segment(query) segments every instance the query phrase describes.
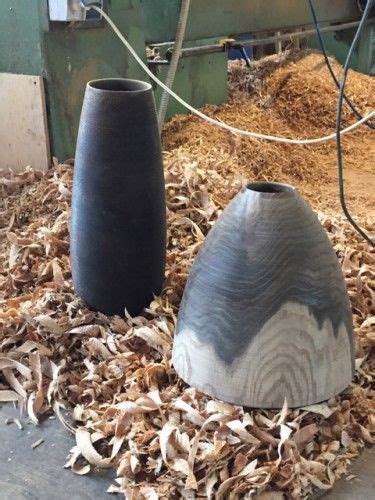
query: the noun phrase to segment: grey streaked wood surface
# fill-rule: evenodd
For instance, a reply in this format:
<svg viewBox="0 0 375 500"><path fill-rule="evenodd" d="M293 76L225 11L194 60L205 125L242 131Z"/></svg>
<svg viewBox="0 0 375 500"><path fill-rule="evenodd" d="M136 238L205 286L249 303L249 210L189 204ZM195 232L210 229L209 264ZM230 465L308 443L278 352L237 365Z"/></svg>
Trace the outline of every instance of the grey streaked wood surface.
<svg viewBox="0 0 375 500"><path fill-rule="evenodd" d="M336 336L328 319L320 330L314 318L310 315L306 307L293 303L287 303L266 324L241 355L230 364L225 363L216 353L212 346L200 341L193 330L182 330L175 339L174 354L174 365L181 377L191 385L219 399L241 405L265 408L282 408L285 396L290 407L303 406L328 399L346 388L352 379L350 348L347 341L347 332L343 325Z"/></svg>
<svg viewBox="0 0 375 500"><path fill-rule="evenodd" d="M186 382L211 395L236 404L269 408L282 406L285 396L290 406L302 406L327 399L341 391L349 384L353 374L353 337L351 311L344 281L338 261L329 241L315 214L292 187L274 184L265 186L269 192L257 191L265 187L244 188L227 207L208 235L196 259L189 277L180 309L173 350L173 360L176 370Z"/></svg>
<svg viewBox="0 0 375 500"><path fill-rule="evenodd" d="M19 430L14 424L10 425L5 424L6 417L19 417L19 411L10 404L2 404L0 408L0 500L21 500L25 499L36 500L86 500L118 497L105 493L115 477L115 471L106 469L84 476L79 476L63 468L70 448L75 445L75 440L57 420L47 420L37 427L32 424L26 424L23 430ZM31 445L43 437L44 443L32 450Z"/></svg>

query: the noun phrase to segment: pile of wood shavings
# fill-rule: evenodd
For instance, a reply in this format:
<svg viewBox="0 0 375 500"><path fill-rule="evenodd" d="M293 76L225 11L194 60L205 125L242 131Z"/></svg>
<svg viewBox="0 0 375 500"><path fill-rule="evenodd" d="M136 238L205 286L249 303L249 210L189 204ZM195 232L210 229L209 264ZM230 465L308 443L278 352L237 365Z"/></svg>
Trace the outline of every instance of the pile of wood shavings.
<svg viewBox="0 0 375 500"><path fill-rule="evenodd" d="M306 125L308 134L322 132L331 132L336 119L337 89L330 76L324 60L320 54L309 50L302 51L287 51L275 56L270 56L259 61L253 61L249 72L244 62L240 61L231 62L229 66L230 90L230 96L232 100L244 100L250 95L257 100L265 109L272 108L272 112L278 114L294 129L302 132L301 126ZM373 81L371 76L349 71L345 91L347 96L351 99L358 111L365 115L374 109ZM342 125L347 126L353 122L353 115L349 107L345 104L343 108ZM332 67L339 80L341 72L341 67L334 58L329 58Z"/></svg>
<svg viewBox="0 0 375 500"><path fill-rule="evenodd" d="M328 402L297 410L266 411L238 407L214 400L188 387L177 378L170 361L171 346L178 307L188 272L201 243L220 212L247 179L283 180L300 184L301 192L309 181L317 192L326 175L319 170L319 161L326 152L272 145L272 149L257 141L243 141L205 125L190 117L180 117L167 126L165 161L169 226L166 287L162 296L154 300L141 317L108 317L91 311L73 294L69 263L69 216L72 163L57 165L44 175L30 169L19 175L4 174L0 181L3 196L0 208L0 249L4 264L0 277L0 401L16 401L25 408L30 419L36 423L53 410L76 437L76 445L66 466L78 474L85 474L96 467L117 467L118 481L109 489L136 499L214 497L236 497L257 492L262 498L305 497L316 488L329 489L365 443L375 443L374 361L375 288L374 255L353 231L341 215L331 212L329 200L312 199L342 264L352 304L357 340L355 381L344 393ZM255 98L249 105L261 130L265 111ZM247 109L242 123L243 104L230 103L234 118L241 124L248 120ZM268 115L270 125L279 135L289 128L287 124ZM318 160L302 172L300 162L311 153ZM360 220L368 231L374 231L374 220ZM229 113L227 105L215 111ZM279 159L278 168L273 167L276 153Z"/></svg>

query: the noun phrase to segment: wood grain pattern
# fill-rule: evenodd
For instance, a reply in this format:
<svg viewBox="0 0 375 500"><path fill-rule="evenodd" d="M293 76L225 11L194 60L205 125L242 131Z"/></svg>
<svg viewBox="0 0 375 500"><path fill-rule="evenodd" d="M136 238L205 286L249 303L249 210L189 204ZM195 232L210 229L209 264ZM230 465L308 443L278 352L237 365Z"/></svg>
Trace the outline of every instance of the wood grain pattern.
<svg viewBox="0 0 375 500"><path fill-rule="evenodd" d="M281 407L286 396L290 406L303 406L332 397L348 385L353 375L353 336L351 311L344 281L336 256L324 231L312 210L292 187L278 184L255 184L239 193L225 210L207 237L192 269L181 305L174 343L173 360L176 370L185 381L207 393L228 401L242 405L274 408Z"/></svg>
<svg viewBox="0 0 375 500"><path fill-rule="evenodd" d="M193 331L186 330L179 332L175 339L173 355L174 365L181 378L201 391L228 402L245 406L268 408L281 408L286 396L289 407L297 407L315 403L325 400L345 389L352 379L351 362L351 351L345 324L340 325L337 336L333 330L330 320L326 320L321 329L306 306L295 303L287 303L268 321L242 354L233 363L228 364L219 357L211 344L201 342Z"/></svg>

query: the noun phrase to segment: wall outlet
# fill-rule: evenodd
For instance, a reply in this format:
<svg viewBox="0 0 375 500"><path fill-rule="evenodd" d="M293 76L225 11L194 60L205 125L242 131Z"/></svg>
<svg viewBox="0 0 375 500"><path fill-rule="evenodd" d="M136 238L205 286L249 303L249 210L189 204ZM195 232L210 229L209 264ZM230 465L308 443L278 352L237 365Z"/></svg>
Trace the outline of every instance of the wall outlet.
<svg viewBox="0 0 375 500"><path fill-rule="evenodd" d="M80 0L48 0L49 10L49 15L50 21L71 22L76 22L101 20L101 15L94 10L88 11L81 7ZM101 7L103 7L103 0L100 0Z"/></svg>

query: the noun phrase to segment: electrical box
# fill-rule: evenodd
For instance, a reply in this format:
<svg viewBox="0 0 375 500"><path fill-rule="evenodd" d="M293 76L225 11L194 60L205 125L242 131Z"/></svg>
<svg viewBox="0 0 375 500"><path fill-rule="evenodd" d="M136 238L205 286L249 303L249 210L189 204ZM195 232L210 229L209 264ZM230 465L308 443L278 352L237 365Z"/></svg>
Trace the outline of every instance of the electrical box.
<svg viewBox="0 0 375 500"><path fill-rule="evenodd" d="M93 21L101 19L101 15L96 11L92 9L88 11L81 6L80 0L49 0L49 17L50 21L68 22L72 22ZM94 2L102 7L103 7L103 0Z"/></svg>

